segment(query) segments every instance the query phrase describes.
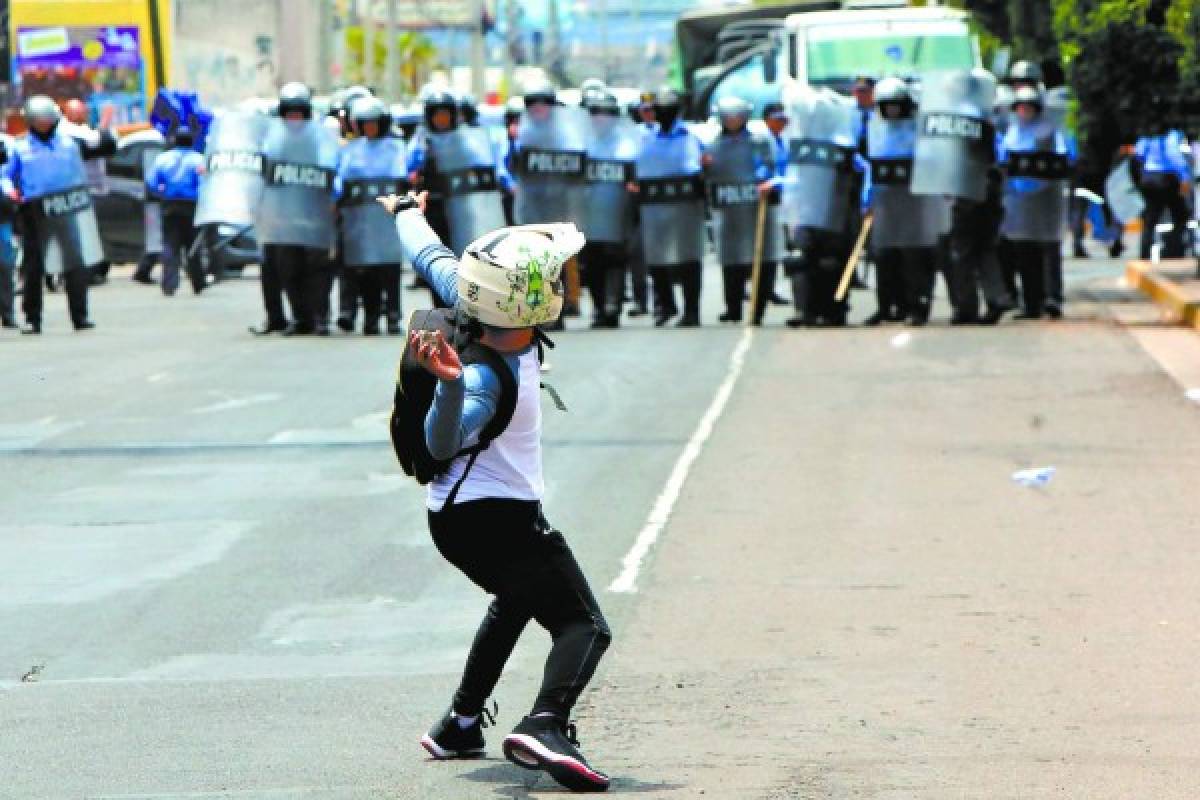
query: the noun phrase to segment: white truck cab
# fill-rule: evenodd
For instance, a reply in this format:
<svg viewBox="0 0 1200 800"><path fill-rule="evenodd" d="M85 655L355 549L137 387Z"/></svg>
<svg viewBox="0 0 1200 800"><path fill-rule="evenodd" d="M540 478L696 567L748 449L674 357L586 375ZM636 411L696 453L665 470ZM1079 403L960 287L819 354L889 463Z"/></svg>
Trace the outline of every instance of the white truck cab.
<svg viewBox="0 0 1200 800"><path fill-rule="evenodd" d="M785 24L788 42L789 75L798 83L844 90L858 74L881 78L890 75L914 77L926 72L956 69L970 69L981 65L978 43L969 28L969 15L963 11L939 7L902 7L801 13L790 15Z"/></svg>

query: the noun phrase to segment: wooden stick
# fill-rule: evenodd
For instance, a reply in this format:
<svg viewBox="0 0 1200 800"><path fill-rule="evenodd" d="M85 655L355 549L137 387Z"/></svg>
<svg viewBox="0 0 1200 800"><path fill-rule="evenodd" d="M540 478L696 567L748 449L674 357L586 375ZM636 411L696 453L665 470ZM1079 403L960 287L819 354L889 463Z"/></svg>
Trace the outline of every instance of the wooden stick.
<svg viewBox="0 0 1200 800"><path fill-rule="evenodd" d="M760 290L759 285L762 268L762 257L764 246L765 223L768 200L768 195L759 194L754 249L752 262L751 283L751 294L749 314L745 318L747 326L754 326L754 320L757 310Z"/></svg>
<svg viewBox="0 0 1200 800"><path fill-rule="evenodd" d="M844 300L850 285L852 276L863 253L873 222L873 215L869 214L864 217L862 227L858 238L845 267L835 295L835 299L838 303Z"/></svg>

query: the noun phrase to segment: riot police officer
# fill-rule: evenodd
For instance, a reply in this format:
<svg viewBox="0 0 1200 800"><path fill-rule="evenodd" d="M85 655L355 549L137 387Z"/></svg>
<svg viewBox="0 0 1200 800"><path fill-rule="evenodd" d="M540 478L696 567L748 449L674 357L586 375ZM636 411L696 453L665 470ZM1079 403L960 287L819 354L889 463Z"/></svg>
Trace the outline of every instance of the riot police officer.
<svg viewBox="0 0 1200 800"><path fill-rule="evenodd" d="M14 243L14 225L19 207L6 196L0 193L0 328L16 328L15 305L15 283L16 251ZM0 138L0 170L7 161L9 150L12 144L12 139L6 135Z"/></svg>
<svg viewBox="0 0 1200 800"><path fill-rule="evenodd" d="M700 326L701 266L704 249L704 193L702 155L703 147L699 139L682 124L682 100L674 89L666 88L655 94L654 111L658 127L644 136L637 164L637 190L641 214L642 252L652 280L656 299L655 324L662 327L678 314L674 285L680 284L683 295L683 312L678 322L679 328Z"/></svg>
<svg viewBox="0 0 1200 800"><path fill-rule="evenodd" d="M1188 220L1187 199L1191 192L1191 169L1182 151L1185 140L1181 131L1169 129L1164 123L1156 134L1138 138L1134 150L1137 166L1135 173L1138 177L1138 187L1145 200L1145 208L1142 215L1142 230L1140 244L1140 258L1150 259L1157 224L1164 211L1169 212L1173 229L1166 239L1165 256L1169 258L1182 257L1184 237Z"/></svg>
<svg viewBox="0 0 1200 800"><path fill-rule="evenodd" d="M338 327L347 332L354 330L358 303L362 304L364 314L363 335L379 335L381 313L386 316L389 333L400 332L400 273L403 256L392 219L375 200L379 197L402 193L407 190L407 154L404 142L391 134L391 115L383 102L372 96L363 96L352 101L347 116L356 137L344 146L339 156L338 171L341 247L343 270Z"/></svg>
<svg viewBox="0 0 1200 800"><path fill-rule="evenodd" d="M42 332L43 284L46 272L63 274L71 319L77 331L95 327L88 317L89 270L104 259L103 252L83 164L84 160L114 154L116 141L108 131L90 131L63 123L60 109L50 97L35 94L26 101L23 112L30 132L16 140L0 178L0 187L9 200L20 204L20 218L24 234L24 292L22 304L27 323L21 332L36 335Z"/></svg>
<svg viewBox="0 0 1200 800"><path fill-rule="evenodd" d="M450 242L449 221L446 212L445 198L430 178L431 173L436 172L437 166L430 163L430 150L429 135L454 131L459 127L458 117L459 113L458 99L447 89L436 88L425 91L423 102L423 128L418 131L408 151L408 177L411 185L423 188L429 192L426 209L426 220L443 242ZM436 292L431 292L435 307L439 307L441 300Z"/></svg>
<svg viewBox="0 0 1200 800"><path fill-rule="evenodd" d="M278 115L267 130L263 151L266 162L266 186L257 210L256 232L263 247L264 296L267 290L267 274L279 275L295 320L284 332L291 335L329 334L329 304L333 281L329 252L335 240L333 197L339 142L322 124L313 119L311 91L302 83L288 83L280 91ZM268 300L268 319L281 312L281 308L272 309Z"/></svg>
<svg viewBox="0 0 1200 800"><path fill-rule="evenodd" d="M593 328L618 328L624 296L627 248L633 225L633 202L626 186L633 181L641 131L629 120L622 115L616 98L605 90L592 90L583 99L590 117L585 178L586 194L581 227L587 241L579 256L594 307Z"/></svg>
<svg viewBox="0 0 1200 800"><path fill-rule="evenodd" d="M708 202L712 217L717 253L722 269L726 310L718 317L721 322L741 323L746 286L755 254L759 203L767 203L760 263L773 263L779 256L777 203L782 177L778 172L777 146L773 140L750 132L747 127L753 106L740 97L726 96L717 103L716 112L721 131L703 156ZM754 295L758 305L751 312L760 321L768 292L763 273L759 274L760 288Z"/></svg>
<svg viewBox="0 0 1200 800"><path fill-rule="evenodd" d="M936 248L939 238L949 226L949 208L941 197L913 195L910 187L916 136L915 103L908 85L901 78L889 77L878 83L875 93L877 112L868 125L868 157L872 168L868 190L869 206L874 218L872 238L876 268L878 309L866 324L877 324L886 320L907 319L911 325L924 325L929 319L935 278Z"/></svg>
<svg viewBox="0 0 1200 800"><path fill-rule="evenodd" d="M504 138L501 148L501 162L510 179L507 185L502 187L503 205L507 226L515 225L515 196L516 182L514 177L518 150L517 142L520 121L523 113L523 102L518 98L510 98L506 104L503 117L504 125Z"/></svg>
<svg viewBox="0 0 1200 800"><path fill-rule="evenodd" d="M855 125L852 107L832 90L798 86L789 90L785 98L788 120L789 163L784 185L784 218L788 224L790 256L785 260L785 268L791 280L796 314L786 322L789 327L846 325L847 303L836 298L838 280L852 246L851 224L860 202L859 182L866 165L856 150Z"/></svg>
<svg viewBox="0 0 1200 800"><path fill-rule="evenodd" d="M1012 106L1013 118L1001 143L999 158L1006 168L1004 233L1009 242L1008 251L1020 280L1024 309L1018 318L1037 319L1044 313L1053 318L1061 317L1063 311L1055 298L1047 298L1047 287L1061 286L1061 240L1066 220L1066 187L1070 172L1070 160L1063 131L1050 120L1043 118L1044 97L1037 89L1022 87L1014 93Z"/></svg>
<svg viewBox="0 0 1200 800"><path fill-rule="evenodd" d="M194 292L198 294L205 288L207 279L198 259L188 258L188 252L195 238L194 219L201 177L204 170L204 157L194 148L194 135L188 127L180 124L169 137L171 147L158 155L145 179L148 196L156 199L160 206L163 250L162 292L168 296L172 296L180 285L180 268L185 267Z"/></svg>

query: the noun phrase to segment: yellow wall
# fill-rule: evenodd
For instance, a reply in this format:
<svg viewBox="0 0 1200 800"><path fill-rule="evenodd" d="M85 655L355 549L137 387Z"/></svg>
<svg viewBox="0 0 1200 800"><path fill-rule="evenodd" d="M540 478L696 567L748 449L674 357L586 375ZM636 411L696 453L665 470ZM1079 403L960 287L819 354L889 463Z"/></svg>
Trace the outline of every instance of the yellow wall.
<svg viewBox="0 0 1200 800"><path fill-rule="evenodd" d="M10 40L15 48L17 28L32 26L100 26L135 25L139 27L139 35L148 105L161 85L170 83L172 29L171 0L10 0ZM150 1L157 3L163 51L161 55L165 76L156 75L148 7Z"/></svg>

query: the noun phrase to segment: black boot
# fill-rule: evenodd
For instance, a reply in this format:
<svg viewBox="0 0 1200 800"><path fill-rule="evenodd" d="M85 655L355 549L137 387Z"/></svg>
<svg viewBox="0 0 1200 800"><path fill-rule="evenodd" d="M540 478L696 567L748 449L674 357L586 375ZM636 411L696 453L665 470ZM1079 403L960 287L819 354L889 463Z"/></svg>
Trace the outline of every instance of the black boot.
<svg viewBox="0 0 1200 800"><path fill-rule="evenodd" d="M673 280L670 268L661 267L650 268L655 303L654 322L657 327L663 326L678 313L675 302Z"/></svg>
<svg viewBox="0 0 1200 800"><path fill-rule="evenodd" d="M701 264L690 264L682 267L680 278L682 289L684 305L684 312L676 327L700 327L700 318Z"/></svg>
<svg viewBox="0 0 1200 800"><path fill-rule="evenodd" d="M723 266L722 270L724 294L726 312L718 316L721 323L738 323L742 321L746 282L745 269L739 266Z"/></svg>

